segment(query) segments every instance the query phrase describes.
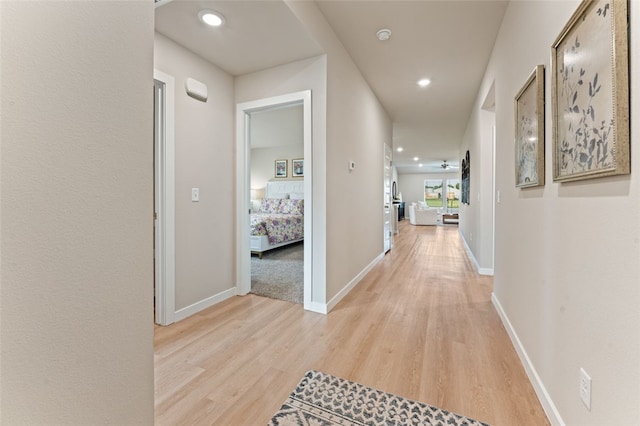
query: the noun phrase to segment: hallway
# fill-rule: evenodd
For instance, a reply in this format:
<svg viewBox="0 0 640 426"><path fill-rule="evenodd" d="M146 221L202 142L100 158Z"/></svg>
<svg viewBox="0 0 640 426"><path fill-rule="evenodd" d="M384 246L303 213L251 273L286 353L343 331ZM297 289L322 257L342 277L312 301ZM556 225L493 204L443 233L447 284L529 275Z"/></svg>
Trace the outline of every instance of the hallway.
<svg viewBox="0 0 640 426"><path fill-rule="evenodd" d="M477 274L465 251L457 226L412 226L402 221L393 249L328 316L304 311L300 305L253 296L235 297L169 327L157 327L155 333L155 409L156 425L189 424L256 425L266 423L307 370L314 369L468 416L495 425L548 425L547 420L514 349L491 303L492 278Z"/></svg>

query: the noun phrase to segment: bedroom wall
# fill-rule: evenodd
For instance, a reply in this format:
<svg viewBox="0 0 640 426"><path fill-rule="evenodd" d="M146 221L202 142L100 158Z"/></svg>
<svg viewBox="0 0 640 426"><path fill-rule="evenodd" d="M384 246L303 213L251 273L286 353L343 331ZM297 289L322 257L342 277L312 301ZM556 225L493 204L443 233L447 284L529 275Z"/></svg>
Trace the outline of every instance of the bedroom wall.
<svg viewBox="0 0 640 426"><path fill-rule="evenodd" d="M9 425L80 424L152 424L154 420L153 356L153 250L152 233L153 195L152 144L153 2L0 2L1 112L0 203L2 214L0 232L2 244L0 278L0 369L0 423Z"/></svg>
<svg viewBox="0 0 640 426"><path fill-rule="evenodd" d="M233 77L159 33L155 33L154 68L175 77L175 175L176 259L175 300L177 312L196 304L202 308L211 303L214 296L220 295L231 296L235 285L233 262L235 242L234 230L232 225L235 197L233 181L235 175L234 164L235 141L234 136L234 81ZM210 97L206 103L190 98L184 90L184 82L189 76L206 84L209 92L216 95ZM194 186L200 189L200 202L191 202L191 190Z"/></svg>
<svg viewBox="0 0 640 426"><path fill-rule="evenodd" d="M303 109L301 105L288 108L280 108L257 112L251 115L251 141L252 145L251 154L251 188L265 188L268 181L274 179L275 167L275 160L287 159L288 163L288 180L302 180L302 177L293 177L291 160L304 158L303 129Z"/></svg>
<svg viewBox="0 0 640 426"><path fill-rule="evenodd" d="M303 177L292 177L292 159L297 159L304 158L303 145L288 145L279 147L251 149L251 188L265 188L268 181L273 180L280 180L274 178L275 170L275 160L280 160L284 159L288 160L288 176L287 180L303 180Z"/></svg>
<svg viewBox="0 0 640 426"><path fill-rule="evenodd" d="M578 0L562 2L524 1L509 4L479 95L468 133L479 139L483 119L480 105L494 81L497 131L496 185L502 196L496 211L496 249L494 291L496 305L505 317L506 326L519 340L515 344L526 355L523 359L555 424L586 425L634 425L640 423L640 307L640 218L640 175L636 170L630 175L559 184L552 182L552 160L550 46L579 4ZM543 188L515 189L513 99L534 67L543 63L546 68L545 110L546 122L546 184ZM631 111L640 110L640 9L637 2L630 2L630 51ZM591 377L593 385L591 411L584 407L579 397L579 370L582 366ZM631 119L631 146L640 144L640 124ZM640 165L640 150L631 149L631 167Z"/></svg>
<svg viewBox="0 0 640 426"><path fill-rule="evenodd" d="M338 300L352 281L383 253L383 175L384 143L392 145L392 132L391 121L337 37L314 2L287 1L288 5L308 30L327 55L327 113L326 158L327 302ZM357 165L353 172L349 171L348 164L352 159Z"/></svg>

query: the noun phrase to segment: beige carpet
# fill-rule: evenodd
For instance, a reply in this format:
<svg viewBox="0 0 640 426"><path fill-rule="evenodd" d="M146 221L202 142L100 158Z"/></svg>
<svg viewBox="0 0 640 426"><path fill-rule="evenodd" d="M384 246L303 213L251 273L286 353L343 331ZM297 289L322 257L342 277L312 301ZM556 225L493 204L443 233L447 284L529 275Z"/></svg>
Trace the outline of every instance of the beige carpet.
<svg viewBox="0 0 640 426"><path fill-rule="evenodd" d="M309 371L304 377L269 423L270 426L322 426L343 425L348 426L359 425L421 425L444 426L489 426L484 423L422 403L413 401L323 373L316 371Z"/></svg>
<svg viewBox="0 0 640 426"><path fill-rule="evenodd" d="M303 242L299 242L263 253L262 260L254 255L251 259L251 293L258 295L300 304L303 304L304 270L304 255Z"/></svg>

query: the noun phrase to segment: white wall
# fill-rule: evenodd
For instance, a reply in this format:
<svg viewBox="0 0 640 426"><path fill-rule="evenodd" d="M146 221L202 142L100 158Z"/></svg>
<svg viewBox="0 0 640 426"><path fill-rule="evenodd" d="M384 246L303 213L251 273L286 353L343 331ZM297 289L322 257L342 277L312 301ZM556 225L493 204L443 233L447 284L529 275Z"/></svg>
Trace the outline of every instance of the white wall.
<svg viewBox="0 0 640 426"><path fill-rule="evenodd" d="M270 108L263 110L252 112L250 121L251 131L251 148L262 148L289 145L303 145L303 105L293 105L293 106Z"/></svg>
<svg viewBox="0 0 640 426"><path fill-rule="evenodd" d="M303 177L292 177L292 159L304 159L303 144L297 145L287 145L279 147L269 148L260 148L251 150L251 189L261 188L265 189L267 181L274 180L275 168L275 160L281 160L286 159L288 163L288 175L287 180L303 180Z"/></svg>
<svg viewBox="0 0 640 426"><path fill-rule="evenodd" d="M303 128L303 107L300 105L286 108L274 108L252 113L250 123L251 147L251 189L265 188L268 181L274 179L276 160L288 160L288 180L302 180L303 177L292 177L292 159L304 159Z"/></svg>
<svg viewBox="0 0 640 426"><path fill-rule="evenodd" d="M510 3L468 128L469 139L480 139L482 132L482 119L479 105L495 80L497 139L496 184L501 193L501 201L496 210L496 249L494 291L497 307L502 309L510 331L519 338L520 348L528 357L525 363L555 424L586 425L635 425L640 423L640 262L640 214L640 175L635 171L631 175L560 184L552 182L552 160L550 46L578 5L578 1L552 2L525 1ZM545 110L546 120L546 184L543 188L515 189L513 98L538 63L546 66ZM640 8L635 0L630 5L631 111L640 109L639 63ZM579 370L582 366L593 379L591 412L583 406L578 393ZM632 118L631 145L639 144L640 126ZM640 165L640 150L632 150L632 165Z"/></svg>
<svg viewBox="0 0 640 426"><path fill-rule="evenodd" d="M176 259L175 296L176 312L197 304L208 305L212 298L235 287L233 262L234 257L235 237L230 221L234 211L235 189L234 184L234 88L233 77L159 33L155 33L154 68L175 77L175 123ZM211 95L205 103L188 96L184 89L184 82L189 76L206 84ZM194 186L200 189L200 202L191 202L191 190Z"/></svg>
<svg viewBox="0 0 640 426"><path fill-rule="evenodd" d="M392 145L392 134L391 121L324 17L313 2L286 1L293 12L308 30L327 55L326 170L327 302L339 295L341 291L383 252L383 209L381 188L383 188L383 163L384 143ZM353 172L349 172L348 164L352 159L357 165Z"/></svg>
<svg viewBox="0 0 640 426"><path fill-rule="evenodd" d="M482 109L490 88L486 85L481 90L464 136L460 151L464 157L468 149L470 156L470 175L469 204L460 204L459 230L473 255L476 266L480 273L490 275L494 274L494 259L493 242L494 232L493 213L494 205L493 182L493 139L495 120L495 112ZM513 161L509 164L513 167Z"/></svg>
<svg viewBox="0 0 640 426"><path fill-rule="evenodd" d="M152 147L153 3L139 2L0 2L1 70L1 196L2 220L0 229L2 245L0 280L1 340L0 408L2 424L153 424L153 254L152 235L153 194Z"/></svg>

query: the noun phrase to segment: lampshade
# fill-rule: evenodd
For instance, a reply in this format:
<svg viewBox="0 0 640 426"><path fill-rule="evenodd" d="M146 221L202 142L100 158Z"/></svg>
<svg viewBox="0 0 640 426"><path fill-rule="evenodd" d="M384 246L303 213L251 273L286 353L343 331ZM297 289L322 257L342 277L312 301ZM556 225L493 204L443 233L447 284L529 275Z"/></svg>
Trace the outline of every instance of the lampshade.
<svg viewBox="0 0 640 426"><path fill-rule="evenodd" d="M251 189L251 193L250 195L252 200L259 200L264 199L265 193L265 188L253 188Z"/></svg>

